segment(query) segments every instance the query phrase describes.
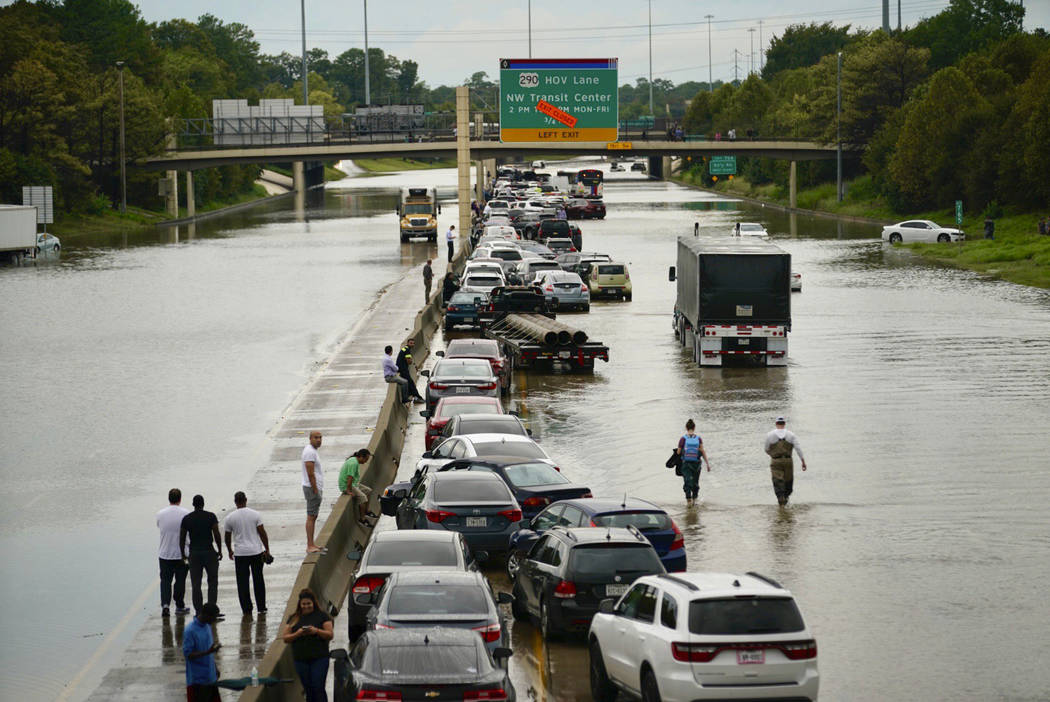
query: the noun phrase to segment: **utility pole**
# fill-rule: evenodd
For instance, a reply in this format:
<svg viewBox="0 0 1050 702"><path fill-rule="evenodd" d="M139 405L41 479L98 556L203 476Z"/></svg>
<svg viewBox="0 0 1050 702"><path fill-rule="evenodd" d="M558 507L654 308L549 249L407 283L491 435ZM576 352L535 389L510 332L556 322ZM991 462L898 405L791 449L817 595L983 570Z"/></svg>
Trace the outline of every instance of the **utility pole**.
<svg viewBox="0 0 1050 702"><path fill-rule="evenodd" d="M739 51L734 48L733 51L733 56L734 66L733 70L734 76L734 82L738 82L738 61Z"/></svg>
<svg viewBox="0 0 1050 702"><path fill-rule="evenodd" d="M711 20L714 15L708 14L704 16L708 21L708 37L709 59L709 92L713 92L712 67L712 55L711 32Z"/></svg>
<svg viewBox="0 0 1050 702"><path fill-rule="evenodd" d="M528 56L531 60L532 56L531 29L531 0L528 0Z"/></svg>
<svg viewBox="0 0 1050 702"><path fill-rule="evenodd" d="M836 124L837 158L837 201L841 202L843 199L842 174L842 148L840 127L841 115L841 83L842 61L842 52L837 52L837 101Z"/></svg>
<svg viewBox="0 0 1050 702"><path fill-rule="evenodd" d="M365 63L365 102L366 106L371 105L370 94L369 53L368 44L367 15L367 0L364 0L364 25Z"/></svg>
<svg viewBox="0 0 1050 702"><path fill-rule="evenodd" d="M308 83L307 62L306 43L305 20L305 0L301 0L301 20L302 54L302 69L303 91L303 105L309 105L308 94Z"/></svg>
<svg viewBox="0 0 1050 702"><path fill-rule="evenodd" d="M125 61L117 61L116 64L119 68L120 116L120 167L121 189L121 206L120 210L121 214L126 214L126 166L125 143L125 107L124 90L123 73Z"/></svg>
<svg viewBox="0 0 1050 702"><path fill-rule="evenodd" d="M649 97L650 115L654 115L653 100L653 88L652 65L652 27L651 4L652 0L648 0L648 12L649 34Z"/></svg>
<svg viewBox="0 0 1050 702"><path fill-rule="evenodd" d="M886 34L890 34L890 27L889 0L882 0L882 29Z"/></svg>
<svg viewBox="0 0 1050 702"><path fill-rule="evenodd" d="M748 77L754 72L754 36L755 28L749 28L748 31L750 35L750 43L749 66L749 70Z"/></svg>
<svg viewBox="0 0 1050 702"><path fill-rule="evenodd" d="M758 71L761 72L764 64L764 49L763 34L762 30L763 20L759 19L758 22L758 26L760 42L759 52L758 59Z"/></svg>
<svg viewBox="0 0 1050 702"><path fill-rule="evenodd" d="M902 31L901 18L901 0L898 0L897 4L898 14L898 20L897 31L899 35Z"/></svg>

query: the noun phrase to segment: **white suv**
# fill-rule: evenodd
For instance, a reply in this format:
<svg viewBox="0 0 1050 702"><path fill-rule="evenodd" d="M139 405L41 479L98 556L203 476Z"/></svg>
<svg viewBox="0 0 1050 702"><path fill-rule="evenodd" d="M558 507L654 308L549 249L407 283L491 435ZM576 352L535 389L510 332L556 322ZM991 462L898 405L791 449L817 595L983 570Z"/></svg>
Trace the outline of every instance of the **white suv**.
<svg viewBox="0 0 1050 702"><path fill-rule="evenodd" d="M590 654L590 686L595 702L612 702L621 690L641 696L642 700L671 702L710 699L764 699L818 700L817 644L790 592L774 581L760 574L683 573L643 576L618 601L604 600L592 621L588 638Z"/></svg>

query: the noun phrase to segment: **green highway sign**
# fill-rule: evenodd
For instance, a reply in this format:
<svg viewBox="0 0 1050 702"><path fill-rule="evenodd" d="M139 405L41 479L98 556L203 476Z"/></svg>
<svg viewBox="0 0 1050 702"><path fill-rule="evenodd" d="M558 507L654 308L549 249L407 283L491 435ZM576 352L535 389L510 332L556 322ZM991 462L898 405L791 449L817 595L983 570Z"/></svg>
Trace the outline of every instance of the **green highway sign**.
<svg viewBox="0 0 1050 702"><path fill-rule="evenodd" d="M963 204L961 200L957 200L955 203L955 217L957 226L961 226L963 221Z"/></svg>
<svg viewBox="0 0 1050 702"><path fill-rule="evenodd" d="M711 156L709 160L709 175L733 175L737 174L736 156Z"/></svg>
<svg viewBox="0 0 1050 702"><path fill-rule="evenodd" d="M502 142L541 142L616 141L618 134L618 59L500 59L500 134Z"/></svg>

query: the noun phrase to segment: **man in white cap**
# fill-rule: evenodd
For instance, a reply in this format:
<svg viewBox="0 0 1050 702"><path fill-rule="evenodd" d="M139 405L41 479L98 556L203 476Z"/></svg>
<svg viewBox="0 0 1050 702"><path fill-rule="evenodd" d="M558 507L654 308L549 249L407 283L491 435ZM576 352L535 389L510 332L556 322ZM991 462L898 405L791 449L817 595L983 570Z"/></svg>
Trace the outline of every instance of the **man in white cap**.
<svg viewBox="0 0 1050 702"><path fill-rule="evenodd" d="M775 429L769 432L765 441L764 450L771 458L770 464L774 491L781 506L786 506L793 489L793 468L792 451L798 453L803 471L808 469L797 437L793 432L786 430L786 422L784 416L778 416L775 422Z"/></svg>

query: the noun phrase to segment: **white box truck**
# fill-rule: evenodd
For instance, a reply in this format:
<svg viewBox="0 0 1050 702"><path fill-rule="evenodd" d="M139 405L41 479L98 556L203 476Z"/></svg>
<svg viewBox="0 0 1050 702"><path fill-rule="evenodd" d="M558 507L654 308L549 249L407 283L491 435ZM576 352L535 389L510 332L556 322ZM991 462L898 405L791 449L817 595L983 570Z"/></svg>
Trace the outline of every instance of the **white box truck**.
<svg viewBox="0 0 1050 702"><path fill-rule="evenodd" d="M7 205L0 205L0 262L20 265L26 257L33 257L37 243L37 208L33 206Z"/></svg>

